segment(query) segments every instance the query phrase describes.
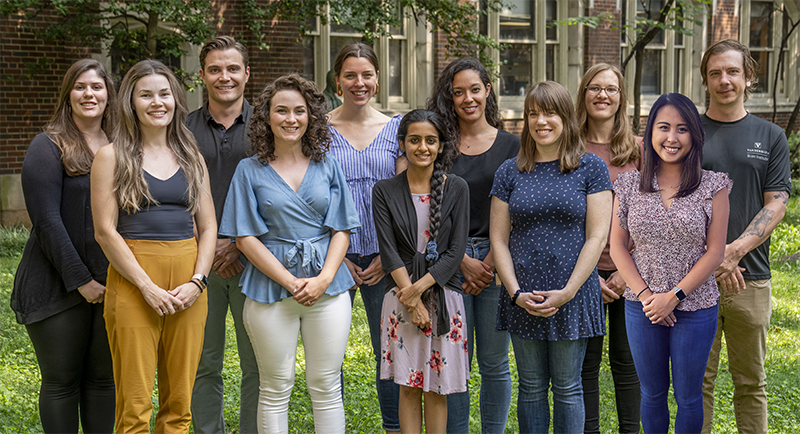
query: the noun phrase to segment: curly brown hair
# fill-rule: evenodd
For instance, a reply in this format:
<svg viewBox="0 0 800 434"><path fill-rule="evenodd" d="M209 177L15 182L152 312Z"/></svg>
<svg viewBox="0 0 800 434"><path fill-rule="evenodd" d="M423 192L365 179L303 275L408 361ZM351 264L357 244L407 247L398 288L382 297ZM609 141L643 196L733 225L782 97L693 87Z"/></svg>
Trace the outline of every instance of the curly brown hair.
<svg viewBox="0 0 800 434"><path fill-rule="evenodd" d="M326 115L326 101L323 94L318 90L313 82L307 80L294 72L280 77L266 86L256 100L253 115L251 119L249 137L251 145L250 153L258 156L259 161L265 165L276 159L275 152L275 137L269 122L271 101L278 92L286 90L298 91L305 98L309 119L308 128L302 138L302 153L316 162L324 161L331 140Z"/></svg>

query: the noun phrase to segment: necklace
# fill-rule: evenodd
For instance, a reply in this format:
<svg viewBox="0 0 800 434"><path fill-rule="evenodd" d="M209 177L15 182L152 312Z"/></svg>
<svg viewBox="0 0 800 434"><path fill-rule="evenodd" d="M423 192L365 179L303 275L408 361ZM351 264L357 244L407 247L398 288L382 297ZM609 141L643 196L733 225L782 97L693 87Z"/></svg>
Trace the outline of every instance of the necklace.
<svg viewBox="0 0 800 434"><path fill-rule="evenodd" d="M463 144L465 144L467 149L470 149L472 145L464 139L463 135L461 138L462 145ZM475 137L479 138L492 126L487 123L487 127L480 133Z"/></svg>

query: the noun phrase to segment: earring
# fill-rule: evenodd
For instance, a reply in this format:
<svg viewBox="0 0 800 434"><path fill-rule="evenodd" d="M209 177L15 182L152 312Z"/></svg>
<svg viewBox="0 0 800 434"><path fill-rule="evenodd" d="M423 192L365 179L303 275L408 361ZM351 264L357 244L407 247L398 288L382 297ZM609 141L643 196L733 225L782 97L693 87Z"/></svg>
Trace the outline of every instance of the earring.
<svg viewBox="0 0 800 434"><path fill-rule="evenodd" d="M375 94L376 92L376 94L379 93L379 84L376 84Z"/></svg>
<svg viewBox="0 0 800 434"><path fill-rule="evenodd" d="M746 84L747 87L750 87L751 85L751 81L747 81Z"/></svg>
<svg viewBox="0 0 800 434"><path fill-rule="evenodd" d="M343 94L341 87L338 84L337 86L337 90L336 92L338 96L342 96Z"/></svg>

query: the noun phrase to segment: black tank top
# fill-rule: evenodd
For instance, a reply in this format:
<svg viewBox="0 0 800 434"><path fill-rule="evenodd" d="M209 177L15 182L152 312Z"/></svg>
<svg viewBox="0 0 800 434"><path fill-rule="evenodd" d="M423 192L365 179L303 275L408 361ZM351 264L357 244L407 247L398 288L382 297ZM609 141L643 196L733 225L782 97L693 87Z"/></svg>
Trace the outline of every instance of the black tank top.
<svg viewBox="0 0 800 434"><path fill-rule="evenodd" d="M188 210L189 204L186 197L187 181L183 169L179 169L173 176L166 180L161 180L151 175L147 171L143 171L145 179L149 186L150 193L158 203L157 205L146 203L141 206L141 211L131 214L121 209L119 213L117 230L123 238L128 239L172 241L193 238L193 222L192 215Z"/></svg>

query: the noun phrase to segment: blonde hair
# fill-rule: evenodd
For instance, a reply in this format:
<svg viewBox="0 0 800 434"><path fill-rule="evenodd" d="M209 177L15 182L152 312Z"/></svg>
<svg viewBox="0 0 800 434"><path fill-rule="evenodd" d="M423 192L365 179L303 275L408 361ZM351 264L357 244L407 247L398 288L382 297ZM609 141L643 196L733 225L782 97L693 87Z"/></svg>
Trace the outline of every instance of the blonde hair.
<svg viewBox="0 0 800 434"><path fill-rule="evenodd" d="M526 96L524 106L524 125L521 136L521 145L517 160L517 167L522 172L529 172L534 171L537 145L530 132L531 128L529 124L530 113L538 110L556 113L561 118L563 125L563 131L558 140L558 158L560 172L567 173L578 168L580 164L580 158L586 151L586 146L580 134L571 97L566 89L559 83L552 81L545 81L538 83L529 90Z"/></svg>
<svg viewBox="0 0 800 434"><path fill-rule="evenodd" d="M619 106L615 115L610 144L611 158L610 164L621 167L632 161L638 160L641 156L640 148L634 136L627 113L627 94L625 80L620 70L614 66L606 63L600 63L589 68L584 75L579 88L575 104L577 121L580 127L581 138L585 140L588 132L588 117L585 99L587 88L595 76L600 73L609 70L613 72L617 77L619 85Z"/></svg>
<svg viewBox="0 0 800 434"><path fill-rule="evenodd" d="M181 84L171 71L161 62L153 60L144 60L133 66L125 76L120 87L117 112L119 120L114 130L113 141L116 163L114 174L114 191L119 206L130 214L139 211L143 205L159 204L151 194L143 172L143 143L139 120L133 105L133 95L136 83L142 78L156 73L167 78L175 102L174 115L172 121L167 128L167 143L184 171L187 181L186 197L189 204L189 211L193 214L198 210L200 194L209 194L203 190L204 170L200 153L193 135L184 124L188 111Z"/></svg>
<svg viewBox="0 0 800 434"><path fill-rule="evenodd" d="M113 105L116 99L116 92L112 78L106 71L102 63L93 59L81 59L70 66L64 77L59 94L57 108L45 129L47 137L54 142L61 152L61 163L68 176L74 177L89 173L91 168L94 156L85 138L73 120L71 109L71 93L76 82L83 73L90 70L95 70L98 76L103 80L107 93L106 106L102 120L101 127L108 136L111 132L111 127L114 123L114 114Z"/></svg>

